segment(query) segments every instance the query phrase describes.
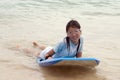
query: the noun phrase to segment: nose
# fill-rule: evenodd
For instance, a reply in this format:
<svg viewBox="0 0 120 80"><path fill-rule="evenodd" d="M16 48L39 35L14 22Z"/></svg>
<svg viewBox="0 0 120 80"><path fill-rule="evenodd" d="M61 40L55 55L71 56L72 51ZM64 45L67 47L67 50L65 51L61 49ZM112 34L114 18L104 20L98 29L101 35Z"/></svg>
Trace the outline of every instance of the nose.
<svg viewBox="0 0 120 80"><path fill-rule="evenodd" d="M72 36L76 36L76 33L73 33Z"/></svg>

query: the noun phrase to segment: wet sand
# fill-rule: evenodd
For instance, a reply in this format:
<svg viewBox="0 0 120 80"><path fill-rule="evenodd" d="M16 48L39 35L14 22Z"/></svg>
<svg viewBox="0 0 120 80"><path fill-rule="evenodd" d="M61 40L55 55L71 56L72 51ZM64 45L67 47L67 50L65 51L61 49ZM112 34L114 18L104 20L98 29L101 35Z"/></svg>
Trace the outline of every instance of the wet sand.
<svg viewBox="0 0 120 80"><path fill-rule="evenodd" d="M120 35L119 37L120 31L120 5L119 1L115 0L83 0L85 1L78 0L72 1L74 0L66 0L68 1L62 0L28 0L18 0L13 0L15 1L7 0L1 0L0 11L0 80L120 80L120 41ZM38 50L33 47L32 44L33 41L37 41L39 44L43 44L49 46L54 46L61 40L66 36L65 27L67 23L70 19L74 19L80 22L82 29L82 35L84 39L83 57L93 57L97 58L101 61L99 65L92 69L78 66L65 66L41 67L36 63L36 57L31 54L27 53L20 49L20 50L16 49L16 46L22 48L28 48L32 50Z"/></svg>

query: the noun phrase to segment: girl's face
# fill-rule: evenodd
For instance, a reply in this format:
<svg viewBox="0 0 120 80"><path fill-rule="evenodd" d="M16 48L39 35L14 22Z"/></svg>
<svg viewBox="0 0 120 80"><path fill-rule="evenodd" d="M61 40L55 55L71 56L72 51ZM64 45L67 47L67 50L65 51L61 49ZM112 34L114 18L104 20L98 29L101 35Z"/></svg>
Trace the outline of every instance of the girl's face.
<svg viewBox="0 0 120 80"><path fill-rule="evenodd" d="M75 44L77 44L79 40L81 33L80 29L73 27L69 27L67 34L67 37L69 37L71 41Z"/></svg>

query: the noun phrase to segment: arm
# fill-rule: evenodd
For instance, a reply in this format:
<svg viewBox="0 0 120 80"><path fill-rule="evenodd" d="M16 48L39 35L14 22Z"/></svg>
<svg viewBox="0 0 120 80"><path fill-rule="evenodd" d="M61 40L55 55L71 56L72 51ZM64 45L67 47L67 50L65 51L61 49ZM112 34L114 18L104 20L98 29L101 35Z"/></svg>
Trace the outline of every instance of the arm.
<svg viewBox="0 0 120 80"><path fill-rule="evenodd" d="M77 59L79 57L82 57L82 52L78 52L76 55Z"/></svg>
<svg viewBox="0 0 120 80"><path fill-rule="evenodd" d="M64 42L65 41L60 41L62 42L57 43L57 45L47 53L45 55L45 59L51 58L53 54L54 55L55 53L59 53L59 51L61 51L62 46L63 48Z"/></svg>
<svg viewBox="0 0 120 80"><path fill-rule="evenodd" d="M53 49L51 50L47 53L46 52L45 59L48 59L49 57L53 57L51 56L55 53Z"/></svg>

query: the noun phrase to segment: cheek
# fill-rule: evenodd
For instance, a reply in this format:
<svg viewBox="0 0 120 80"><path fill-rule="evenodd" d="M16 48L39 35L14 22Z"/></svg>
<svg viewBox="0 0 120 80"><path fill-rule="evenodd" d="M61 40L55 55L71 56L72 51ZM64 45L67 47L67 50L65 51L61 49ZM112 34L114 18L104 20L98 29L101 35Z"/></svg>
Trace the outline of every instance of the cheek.
<svg viewBox="0 0 120 80"><path fill-rule="evenodd" d="M81 33L81 32L76 35L79 37L80 37Z"/></svg>
<svg viewBox="0 0 120 80"><path fill-rule="evenodd" d="M68 37L71 35L67 34L67 38Z"/></svg>
<svg viewBox="0 0 120 80"><path fill-rule="evenodd" d="M82 33L78 34L78 36L82 35L80 34Z"/></svg>
<svg viewBox="0 0 120 80"><path fill-rule="evenodd" d="M71 37L71 35L67 34L67 37Z"/></svg>

